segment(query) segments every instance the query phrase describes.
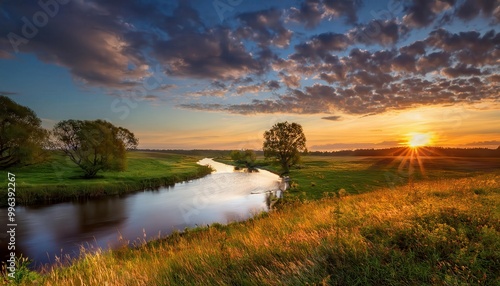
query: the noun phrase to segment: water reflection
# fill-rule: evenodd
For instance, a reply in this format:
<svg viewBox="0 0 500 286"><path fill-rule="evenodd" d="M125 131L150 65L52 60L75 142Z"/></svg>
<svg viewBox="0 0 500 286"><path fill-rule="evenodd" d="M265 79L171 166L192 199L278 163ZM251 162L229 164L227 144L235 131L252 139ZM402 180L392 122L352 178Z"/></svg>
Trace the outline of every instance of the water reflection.
<svg viewBox="0 0 500 286"><path fill-rule="evenodd" d="M77 202L60 203L54 205L16 208L17 216L16 243L17 255L23 254L35 260L38 264L54 262L55 255L67 255L76 256L81 245L89 247L113 247L121 243L118 238L122 237L125 241L133 242L144 238L144 232L149 239L178 230L182 230L187 227L202 226L216 222L224 223L246 219L259 212L268 210L272 202L269 191L274 191L276 196L280 194L279 177L267 171L255 173L234 172L233 167L208 159L204 159L198 163L210 165L217 171L201 179L178 184L169 188L161 188L157 191L144 191L120 197L113 197ZM6 236L1 236L0 251L4 261L8 257ZM7 209L1 209L1 221L7 221ZM7 232L6 224L1 224L0 230L3 235Z"/></svg>

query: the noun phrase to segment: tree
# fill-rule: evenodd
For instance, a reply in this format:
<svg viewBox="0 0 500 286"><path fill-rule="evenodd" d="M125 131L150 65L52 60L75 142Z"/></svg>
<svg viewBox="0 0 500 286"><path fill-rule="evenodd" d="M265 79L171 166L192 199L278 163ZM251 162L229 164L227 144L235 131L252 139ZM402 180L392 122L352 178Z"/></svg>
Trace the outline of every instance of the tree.
<svg viewBox="0 0 500 286"><path fill-rule="evenodd" d="M258 171L255 167L256 155L254 151L249 149L242 151L235 150L231 151L230 155L231 159L235 162L237 166L235 167L239 168L243 167L248 169L248 171Z"/></svg>
<svg viewBox="0 0 500 286"><path fill-rule="evenodd" d="M41 121L36 115L34 111L27 107L17 104L8 97L0 95L0 169L5 169L15 165L26 165L38 162L45 158L44 148L46 147L49 132L41 127Z"/></svg>
<svg viewBox="0 0 500 286"><path fill-rule="evenodd" d="M138 144L138 140L128 129L116 126L104 120L85 121L79 120L67 120L57 123L53 130L53 134L55 141L55 146L72 160L76 164L84 171L84 176L87 178L95 177L98 171L115 170L120 171L126 169L126 150L135 149Z"/></svg>
<svg viewBox="0 0 500 286"><path fill-rule="evenodd" d="M302 126L296 123L280 122L282 123L277 123L268 131L264 132L264 139L263 150L266 158L274 158L280 164L283 169L284 173L288 173L290 167L296 164L300 159L300 153L306 151L306 138L303 132Z"/></svg>

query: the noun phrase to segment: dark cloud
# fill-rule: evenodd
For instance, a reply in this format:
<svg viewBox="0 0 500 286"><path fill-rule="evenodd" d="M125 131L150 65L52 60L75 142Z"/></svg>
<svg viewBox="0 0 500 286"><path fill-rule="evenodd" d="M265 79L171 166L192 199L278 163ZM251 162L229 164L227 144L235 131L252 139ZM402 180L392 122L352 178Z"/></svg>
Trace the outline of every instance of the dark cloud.
<svg viewBox="0 0 500 286"><path fill-rule="evenodd" d="M279 75L281 78L283 83L288 87L294 88L299 87L300 87L300 79L301 79L299 75L292 74L290 75L284 73L280 73Z"/></svg>
<svg viewBox="0 0 500 286"><path fill-rule="evenodd" d="M406 8L406 14L403 18L404 23L410 26L415 27L422 27L427 26L433 23L437 16L437 15L446 10L451 8L455 4L455 0L412 0L410 4Z"/></svg>
<svg viewBox="0 0 500 286"><path fill-rule="evenodd" d="M42 61L66 67L76 79L84 83L108 87L116 87L129 86L141 80L149 75L149 67L141 52L134 46L134 42L127 38L128 32L134 30L118 16L111 15L107 5L90 2L72 1L67 4L60 5L58 14L53 17L47 18L47 24L41 28L36 28L29 33L23 33L24 22L17 20L26 15L33 15L41 9L36 5L15 5L10 3L4 8L11 17L2 19L3 23L0 27L0 35L8 37L2 37L0 41L0 48L12 51L17 50L23 53L33 53ZM15 33L17 37L8 36L11 32ZM20 37L24 37L25 41L21 42Z"/></svg>
<svg viewBox="0 0 500 286"><path fill-rule="evenodd" d="M266 68L268 63L252 56L239 41L235 39L230 30L226 29L213 29L203 33L187 33L181 34L171 39L157 42L154 48L156 57L165 64L169 75L185 77L226 80L240 78L252 73L261 74Z"/></svg>
<svg viewBox="0 0 500 286"><path fill-rule="evenodd" d="M288 46L293 33L284 27L282 18L283 12L280 10L272 8L273 9L264 10L253 12L243 13L237 16L243 25L236 30L235 34L244 39L250 39L258 43L261 47L265 47L272 45L279 47L286 47Z"/></svg>
<svg viewBox="0 0 500 286"><path fill-rule="evenodd" d="M464 64L458 64L457 66L444 68L442 71L443 75L448 76L446 77L452 78L464 76L469 76L480 75L482 74L481 70Z"/></svg>
<svg viewBox="0 0 500 286"><path fill-rule="evenodd" d="M346 23L351 24L358 22L357 11L362 5L364 1L358 0L324 0L324 4L327 11L337 17L345 17Z"/></svg>
<svg viewBox="0 0 500 286"><path fill-rule="evenodd" d="M275 80L271 80L266 83L268 89L271 90L275 90L280 88L281 87L279 82Z"/></svg>
<svg viewBox="0 0 500 286"><path fill-rule="evenodd" d="M340 116L328 116L326 117L322 117L321 119L333 121L339 121L343 118Z"/></svg>
<svg viewBox="0 0 500 286"><path fill-rule="evenodd" d="M438 52L435 52L428 55L423 56L418 60L417 65L418 71L425 74L426 73L434 71L438 71L441 67L444 67L449 66L450 60L450 53L442 51Z"/></svg>
<svg viewBox="0 0 500 286"><path fill-rule="evenodd" d="M484 16L487 17L491 16L495 9L495 8L499 7L500 3L496 0L465 0L457 9L455 13L460 19L466 20L470 20L475 17L477 17L480 13Z"/></svg>
<svg viewBox="0 0 500 286"><path fill-rule="evenodd" d="M392 66L391 67L394 71L407 72L412 72L416 71L416 59L414 56L404 53L402 53L396 57L395 58L392 62Z"/></svg>
<svg viewBox="0 0 500 286"><path fill-rule="evenodd" d="M496 33L494 29L487 32L481 37L481 33L474 31L455 33L451 33L444 29L437 29L439 30L432 31L426 41L428 45L450 52L460 51L465 49L473 52L482 54L493 49L500 44L500 33Z"/></svg>
<svg viewBox="0 0 500 286"><path fill-rule="evenodd" d="M349 37L355 42L367 45L379 44L384 46L393 45L397 43L401 37L407 33L407 28L403 25L399 24L394 20L373 20L368 23L369 24L361 25L349 32Z"/></svg>
<svg viewBox="0 0 500 286"><path fill-rule="evenodd" d="M302 2L299 9L292 7L290 10L290 14L289 19L296 22L304 24L306 28L312 28L318 25L322 18L324 12L322 6L322 2L319 0L307 0Z"/></svg>
<svg viewBox="0 0 500 286"><path fill-rule="evenodd" d="M302 2L298 8L294 7L290 8L289 13L288 20L303 24L307 28L312 28L317 26L324 18L344 18L347 24L356 24L358 20L357 12L363 5L363 0L306 0Z"/></svg>
<svg viewBox="0 0 500 286"><path fill-rule="evenodd" d="M285 9L272 8L249 12L241 11L223 24L209 25L205 14L187 1L181 1L177 4L149 1L121 2L117 0L90 1L72 1L60 7L60 12L28 42L18 45L19 52L34 54L39 60L67 68L75 79L85 84L113 89L130 90L152 75L152 70L163 72L170 76L199 80L195 85L182 90L188 101L201 96L224 97L254 92L255 99L241 104L226 105L216 104L194 103L184 103L183 108L220 111L245 114L272 113L336 114L340 112L363 115L427 105L467 103L498 98L499 79L500 34L493 29L487 32L471 31L451 32L443 28L434 29L427 37L401 47L403 42L428 30L424 29L416 31L409 28L454 24L460 20L468 20L478 16L493 17L500 13L498 0L461 1L443 0L408 0L403 19L377 19L359 23L357 12L362 1L338 0L306 0L298 3L297 8ZM0 32L0 56L1 60L16 56L6 35L13 30L21 35L22 16L35 14L40 8L35 5L22 5L9 1L2 8ZM332 25L322 26L318 34L293 34L288 28L299 22L307 28L317 27L327 17ZM337 25L339 20L345 19L354 26ZM162 85L164 91L176 85ZM152 95L145 98L152 101L159 99ZM444 22L444 15L451 17ZM457 24L452 30L461 29Z"/></svg>
<svg viewBox="0 0 500 286"><path fill-rule="evenodd" d="M415 41L415 42L407 46L404 46L400 48L400 52L408 55L414 55L412 56L419 55L424 55L426 52L426 43L423 41Z"/></svg>
<svg viewBox="0 0 500 286"><path fill-rule="evenodd" d="M199 15L197 10L196 10L190 6L189 1L179 1L179 5L174 9L171 16L168 16L163 19L163 23L161 23L161 27L165 31L172 37L174 37L187 32L202 32L206 29Z"/></svg>
<svg viewBox="0 0 500 286"><path fill-rule="evenodd" d="M290 58L296 61L307 62L305 61L314 62L320 59L325 59L330 56L331 56L330 52L335 51L342 51L346 49L352 43L347 36L343 34L331 33L323 33L318 35L314 36L307 42L299 44L295 46L295 53L290 56Z"/></svg>

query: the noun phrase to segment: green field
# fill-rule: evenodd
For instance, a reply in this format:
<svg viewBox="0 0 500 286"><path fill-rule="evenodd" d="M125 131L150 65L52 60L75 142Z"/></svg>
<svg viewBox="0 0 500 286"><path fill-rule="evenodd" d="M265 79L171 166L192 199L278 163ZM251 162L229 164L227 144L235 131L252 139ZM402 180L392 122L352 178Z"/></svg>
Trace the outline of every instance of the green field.
<svg viewBox="0 0 500 286"><path fill-rule="evenodd" d="M286 203L277 210L247 221L224 226L215 224L207 228L194 229L136 247L84 255L71 266L52 269L43 274L34 273L24 269L21 273L25 278L21 285L31 285L31 281L36 281L37 285L500 285L500 175L480 175L472 178L434 180L415 183L411 188L404 186L381 189L364 194L336 196L315 201Z"/></svg>
<svg viewBox="0 0 500 286"><path fill-rule="evenodd" d="M295 167L292 167L289 176L291 180L291 187L288 194L296 197L300 196L306 199L320 199L327 193L336 192L342 189L351 194L360 194L381 188L398 186L421 181L469 177L475 175L495 172L500 175L500 158L475 158L443 157L420 157L420 166L415 159L411 168L409 158L400 157L357 157L353 156L345 157L323 156L303 156L302 163ZM279 175L280 167L269 163L262 158L258 158L257 165ZM229 164L233 164L230 159L222 157L216 160Z"/></svg>
<svg viewBox="0 0 500 286"><path fill-rule="evenodd" d="M290 173L291 187L273 211L243 222L192 229L182 233L175 233L161 240L138 243L136 247L83 255L69 266L64 265L39 272L32 272L26 268L27 263L20 263L17 278L20 285L143 285L414 285L500 285L500 158L420 158L420 165L415 160L412 167L404 158L386 157L349 157L305 156L300 166L293 168ZM127 172L103 173L103 177L89 181L80 179L77 168L62 168L59 175L47 164L31 168L15 170L19 189L41 186L62 177L72 191L84 188L114 188L121 183L133 185L137 181L155 182L165 173L178 179L195 174L200 175L195 163L200 157L151 152L135 152L129 154L129 168ZM260 158L258 164L278 174L279 169ZM64 163L64 159L56 157L54 162ZM229 162L226 157L218 161Z"/></svg>
<svg viewBox="0 0 500 286"><path fill-rule="evenodd" d="M158 152L133 151L127 154L128 167L126 171L118 172L119 171L99 172L97 178L89 179L82 178L82 170L67 158L57 153L53 153L45 163L6 170L16 175L16 200L18 204L28 204L43 203L110 195L116 195L146 189L152 189L182 181L198 178L210 173L210 169L195 163L203 157L181 155ZM1 189L0 196L4 199L7 195L7 189ZM7 187L7 176L6 173L2 180ZM7 202L6 198L1 201Z"/></svg>

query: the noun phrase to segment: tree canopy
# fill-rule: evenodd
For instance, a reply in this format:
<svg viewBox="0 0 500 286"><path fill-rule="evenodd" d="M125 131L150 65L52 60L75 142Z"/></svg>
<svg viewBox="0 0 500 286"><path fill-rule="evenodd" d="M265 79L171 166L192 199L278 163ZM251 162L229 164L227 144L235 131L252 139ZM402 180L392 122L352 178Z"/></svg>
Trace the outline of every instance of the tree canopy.
<svg viewBox="0 0 500 286"><path fill-rule="evenodd" d="M272 158L279 162L285 174L289 172L289 168L297 163L300 159L300 153L306 151L306 139L301 125L296 123L280 122L282 123L277 123L268 131L264 132L264 139L263 150L266 158Z"/></svg>
<svg viewBox="0 0 500 286"><path fill-rule="evenodd" d="M245 149L247 150L241 151L237 150L231 151L230 158L236 163L236 167L239 168L247 168L248 172L257 171L256 166L255 168L256 155L254 151L249 149Z"/></svg>
<svg viewBox="0 0 500 286"><path fill-rule="evenodd" d="M54 127L53 132L56 147L63 152L76 164L84 171L85 177L95 177L98 171L115 170L124 170L126 167L126 150L136 148L138 144L138 140L132 132L125 128L115 126L107 121L101 120L96 120L92 121L86 120L66 120L60 122Z"/></svg>
<svg viewBox="0 0 500 286"><path fill-rule="evenodd" d="M5 96L0 95L0 169L5 169L15 165L26 165L38 162L44 158L44 147L46 147L49 132L41 127L41 121L37 116L34 111L27 107L18 104L9 98Z"/></svg>

